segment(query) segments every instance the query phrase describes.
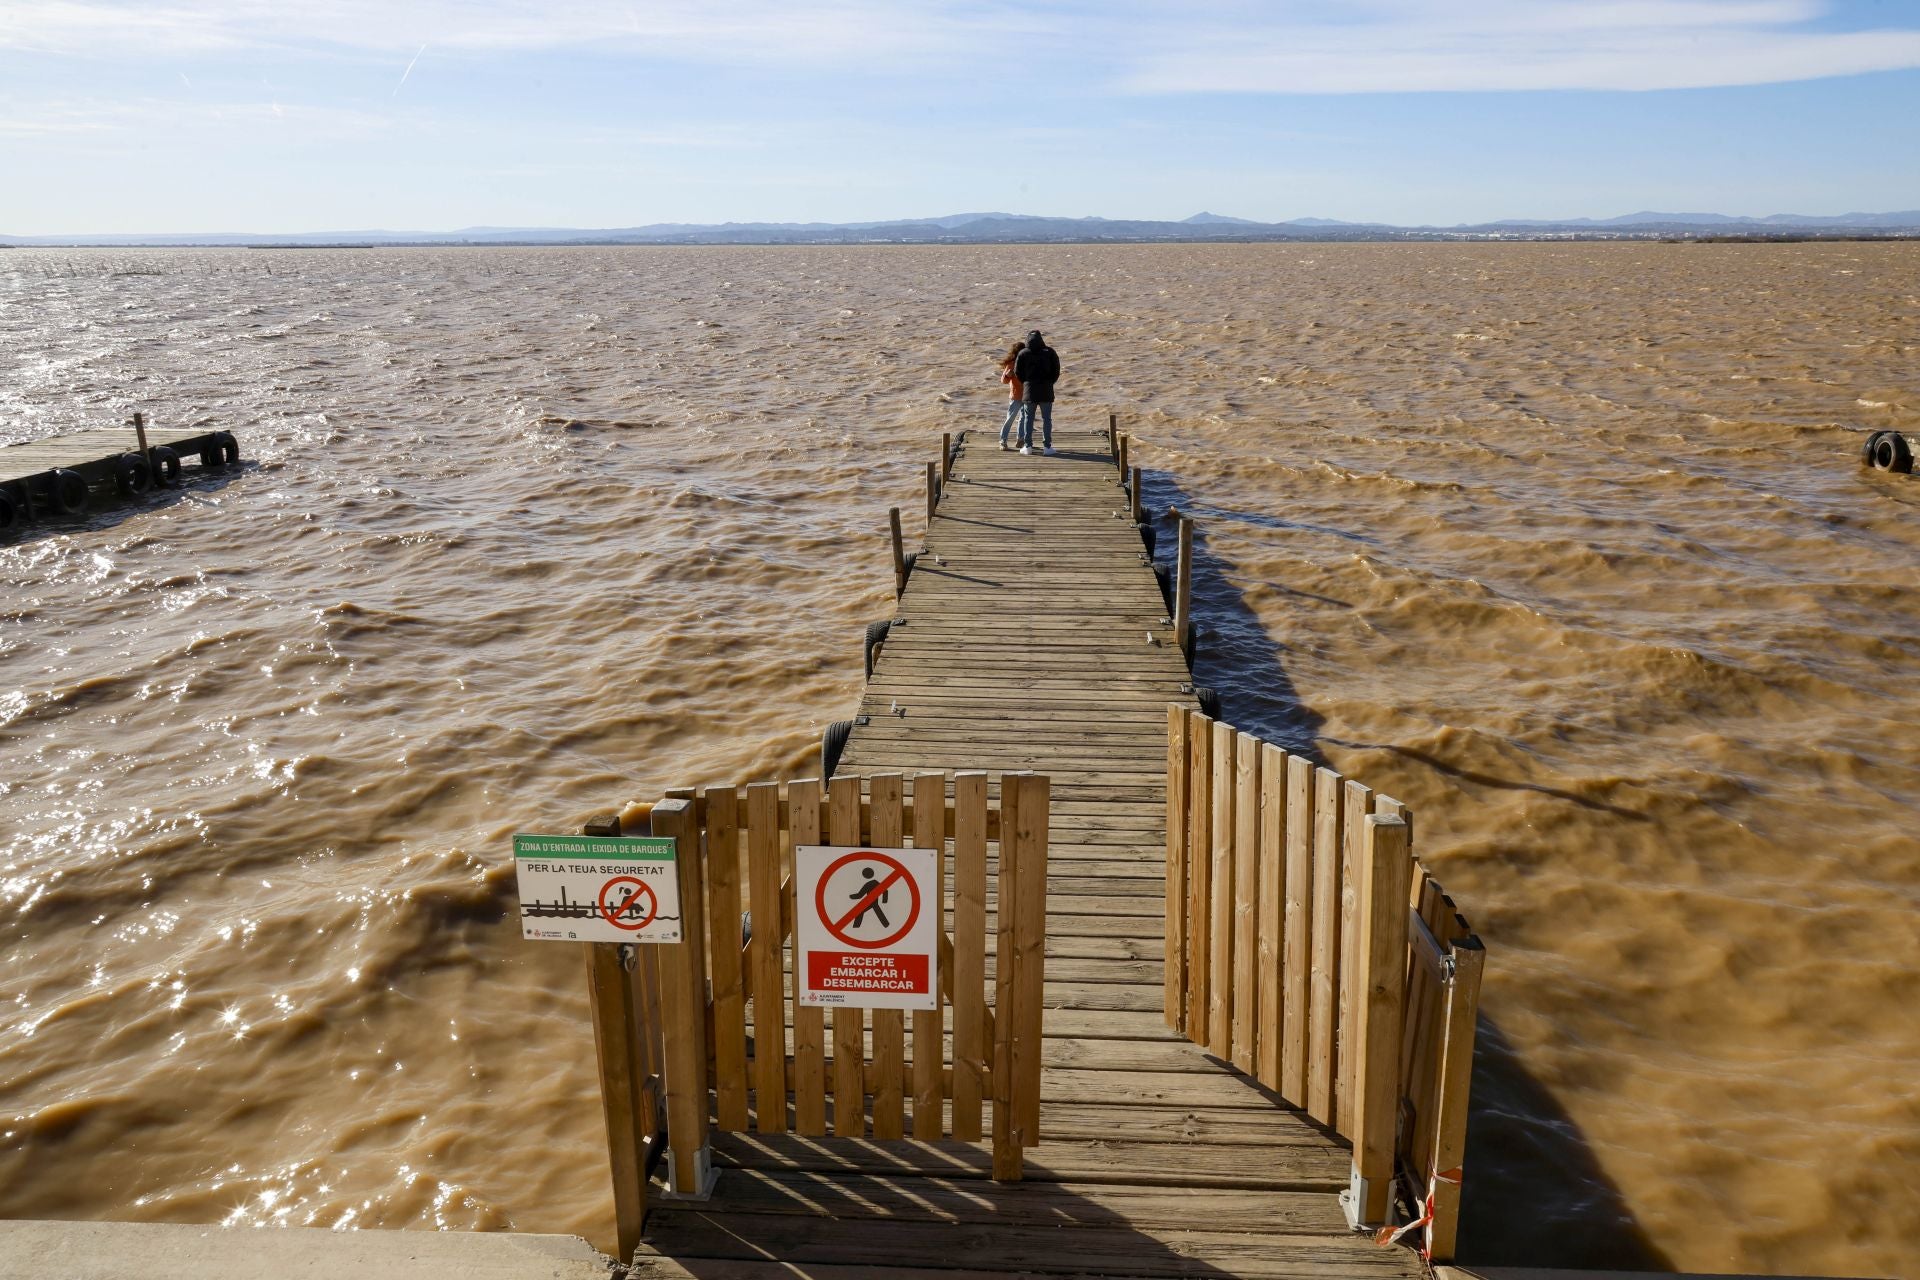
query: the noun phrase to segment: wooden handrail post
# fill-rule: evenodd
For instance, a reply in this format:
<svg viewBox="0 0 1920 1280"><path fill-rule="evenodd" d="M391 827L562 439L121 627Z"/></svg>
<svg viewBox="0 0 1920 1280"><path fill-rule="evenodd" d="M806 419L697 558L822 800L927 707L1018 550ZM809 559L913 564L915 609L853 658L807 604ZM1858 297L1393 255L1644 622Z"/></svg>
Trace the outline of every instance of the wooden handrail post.
<svg viewBox="0 0 1920 1280"><path fill-rule="evenodd" d="M1184 514L1178 516L1178 548L1176 570L1174 627L1176 640L1183 655L1190 660L1192 652L1191 630L1192 523Z"/></svg>
<svg viewBox="0 0 1920 1280"><path fill-rule="evenodd" d="M1454 975L1447 989L1439 1078L1434 1091L1436 1111L1434 1147L1429 1185L1434 1217L1428 1229L1428 1246L1433 1262L1451 1262L1454 1253L1462 1191L1462 1169L1465 1153L1468 1109L1480 987L1486 953L1476 936L1454 939L1450 949Z"/></svg>
<svg viewBox="0 0 1920 1280"><path fill-rule="evenodd" d="M1120 482L1124 483L1129 474L1129 455L1130 433L1119 433L1116 460Z"/></svg>
<svg viewBox="0 0 1920 1280"><path fill-rule="evenodd" d="M1412 866L1406 823L1398 817L1370 814L1366 819L1360 916L1365 933L1359 952L1361 994L1355 1040L1359 1054L1354 1077L1353 1163L1345 1208L1356 1228L1383 1225L1388 1212L1395 1159L1403 1005L1405 996L1408 898Z"/></svg>
<svg viewBox="0 0 1920 1280"><path fill-rule="evenodd" d="M896 597L903 595L907 579L907 568L904 551L900 508L892 507L889 511L892 550L896 587Z"/></svg>
<svg viewBox="0 0 1920 1280"><path fill-rule="evenodd" d="M699 834L692 800L675 798L662 801L651 811L654 834L675 839L683 941L662 946L661 976L671 1185L677 1195L700 1198L710 1193L713 1177L708 1132L707 1015L702 930L696 927L704 907Z"/></svg>
<svg viewBox="0 0 1920 1280"><path fill-rule="evenodd" d="M943 486L950 474L953 453L952 442L952 433L942 433L942 442L940 460L940 478Z"/></svg>
<svg viewBox="0 0 1920 1280"><path fill-rule="evenodd" d="M150 456L145 427L144 412L135 412L132 416L130 424L135 431L139 452L143 458Z"/></svg>
<svg viewBox="0 0 1920 1280"><path fill-rule="evenodd" d="M1142 491L1142 469L1135 465L1130 471L1131 513L1132 523L1138 526L1145 524L1144 505Z"/></svg>
<svg viewBox="0 0 1920 1280"><path fill-rule="evenodd" d="M1110 411L1106 434L1111 448L1115 446L1117 431L1117 413Z"/></svg>
<svg viewBox="0 0 1920 1280"><path fill-rule="evenodd" d="M936 463L928 463L926 469L926 513L929 529L934 518L939 497L939 469Z"/></svg>
<svg viewBox="0 0 1920 1280"><path fill-rule="evenodd" d="M614 1193L618 1260L629 1262L642 1237L646 1208L646 1159L654 1132L651 1102L645 1093L645 1073L634 1054L644 1029L639 1026L626 955L638 949L617 943L586 943L585 950L596 1057ZM609 813L587 821L581 833L591 836L620 836L619 814Z"/></svg>

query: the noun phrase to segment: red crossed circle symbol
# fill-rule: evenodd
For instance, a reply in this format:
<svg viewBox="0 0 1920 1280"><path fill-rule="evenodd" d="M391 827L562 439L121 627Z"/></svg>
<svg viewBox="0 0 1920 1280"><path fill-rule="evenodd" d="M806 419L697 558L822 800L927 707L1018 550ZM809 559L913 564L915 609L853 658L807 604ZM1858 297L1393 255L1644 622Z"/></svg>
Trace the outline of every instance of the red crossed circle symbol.
<svg viewBox="0 0 1920 1280"><path fill-rule="evenodd" d="M602 918L617 928L628 931L641 931L653 921L659 910L659 901L652 887L639 878L631 876L619 876L608 880L598 894L597 909ZM624 886L632 886L631 891L617 897L617 905L610 906L610 899L616 899L615 889Z"/></svg>
<svg viewBox="0 0 1920 1280"><path fill-rule="evenodd" d="M877 851L861 850L841 857L830 864L818 880L816 888L816 907L819 919L834 938L851 947L866 950L879 950L896 943L911 931L921 910L920 889L902 862ZM911 902L905 921L896 931L878 940L860 940L851 936L848 930L851 922L861 915L896 882L904 880ZM886 873L874 882L850 908L836 920L827 907L826 890L835 873L843 867L858 860L879 863Z"/></svg>

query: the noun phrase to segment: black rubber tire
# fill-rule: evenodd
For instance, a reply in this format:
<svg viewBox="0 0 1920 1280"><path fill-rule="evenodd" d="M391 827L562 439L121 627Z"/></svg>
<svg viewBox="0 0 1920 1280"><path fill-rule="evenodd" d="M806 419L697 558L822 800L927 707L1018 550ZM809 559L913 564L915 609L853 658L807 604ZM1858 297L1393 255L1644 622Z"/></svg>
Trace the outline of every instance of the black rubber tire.
<svg viewBox="0 0 1920 1280"><path fill-rule="evenodd" d="M222 431L216 434L214 438L221 451L223 463L228 466L237 465L241 459L240 449L236 438L229 432Z"/></svg>
<svg viewBox="0 0 1920 1280"><path fill-rule="evenodd" d="M890 620L867 624L865 633L864 648L866 678L870 680L873 674L876 654L888 636L892 624Z"/></svg>
<svg viewBox="0 0 1920 1280"><path fill-rule="evenodd" d="M0 488L0 536L9 533L21 522L22 514L19 505L10 493Z"/></svg>
<svg viewBox="0 0 1920 1280"><path fill-rule="evenodd" d="M182 479L182 466L178 453L169 446L157 446L148 451L155 484L168 488L178 487Z"/></svg>
<svg viewBox="0 0 1920 1280"><path fill-rule="evenodd" d="M908 553L903 556L906 580L909 580L917 564L919 553Z"/></svg>
<svg viewBox="0 0 1920 1280"><path fill-rule="evenodd" d="M83 514L86 510L89 492L86 480L78 473L69 469L60 469L50 473L50 498L55 508L63 515L71 517Z"/></svg>
<svg viewBox="0 0 1920 1280"><path fill-rule="evenodd" d="M222 450L216 445L211 445L200 451L198 456L201 468L206 471L220 468L223 464Z"/></svg>
<svg viewBox="0 0 1920 1280"><path fill-rule="evenodd" d="M1875 431L1868 435L1862 447L1861 458L1862 464L1872 468L1875 464L1875 453L1878 443L1886 433L1885 431Z"/></svg>
<svg viewBox="0 0 1920 1280"><path fill-rule="evenodd" d="M1157 532L1150 523L1140 525L1139 529L1146 554L1151 558L1156 553L1157 539Z"/></svg>
<svg viewBox="0 0 1920 1280"><path fill-rule="evenodd" d="M832 778L854 726L853 720L832 722L823 735L821 750L821 776L823 781Z"/></svg>
<svg viewBox="0 0 1920 1280"><path fill-rule="evenodd" d="M1220 719L1220 703L1217 691L1209 687L1195 687L1194 696L1198 702L1201 713L1215 720Z"/></svg>
<svg viewBox="0 0 1920 1280"><path fill-rule="evenodd" d="M1902 474L1910 473L1913 468L1913 455L1910 445L1902 433L1895 431L1884 431L1876 440L1870 463L1875 469Z"/></svg>
<svg viewBox="0 0 1920 1280"><path fill-rule="evenodd" d="M146 493L153 488L153 470L148 460L135 451L121 455L114 463L114 481L116 489L122 498L132 498Z"/></svg>

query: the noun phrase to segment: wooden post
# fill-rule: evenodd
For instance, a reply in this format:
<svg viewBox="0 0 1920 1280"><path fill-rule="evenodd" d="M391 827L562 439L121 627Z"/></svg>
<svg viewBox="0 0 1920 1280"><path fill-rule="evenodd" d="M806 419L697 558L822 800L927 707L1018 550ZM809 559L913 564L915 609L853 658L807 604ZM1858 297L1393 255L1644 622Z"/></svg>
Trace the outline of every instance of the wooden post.
<svg viewBox="0 0 1920 1280"><path fill-rule="evenodd" d="M943 486L951 473L952 451L952 436L950 432L942 434L942 440L940 460L940 479Z"/></svg>
<svg viewBox="0 0 1920 1280"><path fill-rule="evenodd" d="M1022 791L1015 775L1002 774L999 813L999 856L993 1058L992 1074L991 1175L995 1181L1018 1181L1023 1175L1023 1155L1014 1120L1013 1039L1017 1018L1016 965L1011 961L1015 951L1015 930L1020 892L1018 866L1021 847L1014 834L1019 825L1018 813Z"/></svg>
<svg viewBox="0 0 1920 1280"><path fill-rule="evenodd" d="M665 1046L668 1123L672 1187L677 1194L698 1197L709 1192L713 1175L707 1129L708 1095L705 964L694 925L703 906L699 837L691 800L667 799L656 805L652 813L654 833L675 839L684 941L663 947L661 982Z"/></svg>
<svg viewBox="0 0 1920 1280"><path fill-rule="evenodd" d="M1362 913L1366 935L1360 954L1363 997L1358 1003L1359 1028L1352 1171L1348 1207L1356 1226L1378 1226L1386 1221L1394 1164L1397 1114L1400 1091L1399 1062L1406 962L1408 881L1412 871L1406 824L1397 818L1368 814L1364 839Z"/></svg>
<svg viewBox="0 0 1920 1280"><path fill-rule="evenodd" d="M1132 523L1137 526L1146 524L1142 491L1142 471L1140 467L1133 466L1130 473L1131 517Z"/></svg>
<svg viewBox="0 0 1920 1280"><path fill-rule="evenodd" d="M1455 939L1450 946L1455 975L1447 990L1444 1018L1445 1041L1436 1091L1436 1136L1429 1187L1434 1217L1428 1229L1428 1246L1433 1262L1451 1262L1455 1247L1461 1196L1469 1098L1479 996L1485 953L1478 938L1471 936Z"/></svg>
<svg viewBox="0 0 1920 1280"><path fill-rule="evenodd" d="M636 949L616 943L589 943L585 945L596 1056L613 1183L618 1260L630 1261L641 1239L646 1211L646 1160L653 1133L651 1104L643 1101L644 1075L633 1053L641 1034L623 953ZM618 814L607 814L589 821L582 829L586 836L616 836L621 833Z"/></svg>
<svg viewBox="0 0 1920 1280"><path fill-rule="evenodd" d="M1306 1110L1313 1119L1332 1128L1337 1124L1334 1096L1337 1021L1339 1005L1339 917L1341 812L1339 790L1344 778L1333 769L1322 767L1315 770L1313 832L1314 860L1312 910L1313 943L1310 975L1308 1072Z"/></svg>
<svg viewBox="0 0 1920 1280"><path fill-rule="evenodd" d="M939 496L939 469L936 463L928 463L926 469L926 513L929 531L936 512Z"/></svg>
<svg viewBox="0 0 1920 1280"><path fill-rule="evenodd" d="M1181 514L1178 518L1178 548L1176 570L1174 627L1176 640L1183 654L1190 662L1192 652L1191 631L1192 522Z"/></svg>
<svg viewBox="0 0 1920 1280"><path fill-rule="evenodd" d="M905 559L900 511L899 507L891 507L889 511L892 553L896 583L896 598L904 594L907 578L907 568Z"/></svg>
<svg viewBox="0 0 1920 1280"><path fill-rule="evenodd" d="M1129 447L1130 437L1129 433L1119 433L1116 460L1120 481L1124 482L1129 474Z"/></svg>
<svg viewBox="0 0 1920 1280"><path fill-rule="evenodd" d="M132 417L130 425L135 429L139 452L144 459L150 457L148 443L145 428L144 414L140 412L135 412Z"/></svg>
<svg viewBox="0 0 1920 1280"><path fill-rule="evenodd" d="M738 825L739 791L732 787L708 787L704 793L706 820L705 892L710 950L710 1011L714 1052L715 1123L722 1131L745 1132L748 1122L748 1090L745 1023L745 990L740 943L741 902L741 843Z"/></svg>
<svg viewBox="0 0 1920 1280"><path fill-rule="evenodd" d="M1106 434L1111 448L1116 447L1115 443L1117 434L1117 413L1110 412L1107 430Z"/></svg>
<svg viewBox="0 0 1920 1280"><path fill-rule="evenodd" d="M1234 850L1237 831L1234 794L1236 736L1231 726L1220 720L1211 723L1211 797L1209 939L1209 987L1205 1044L1212 1055L1226 1061L1232 1058L1233 965L1235 886Z"/></svg>

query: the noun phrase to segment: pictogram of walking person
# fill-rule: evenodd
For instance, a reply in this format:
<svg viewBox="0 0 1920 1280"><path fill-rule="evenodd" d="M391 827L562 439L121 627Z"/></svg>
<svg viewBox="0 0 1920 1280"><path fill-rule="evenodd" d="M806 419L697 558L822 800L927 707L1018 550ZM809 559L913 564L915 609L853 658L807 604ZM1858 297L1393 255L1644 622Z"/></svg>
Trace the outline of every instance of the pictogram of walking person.
<svg viewBox="0 0 1920 1280"><path fill-rule="evenodd" d="M882 927L891 928L890 922L881 907L890 897L890 888L883 888L876 897L861 909L851 923L851 928L858 929L870 911L875 916ZM872 892L876 871L870 866L862 869L863 884L849 895L850 900L857 902Z"/></svg>

